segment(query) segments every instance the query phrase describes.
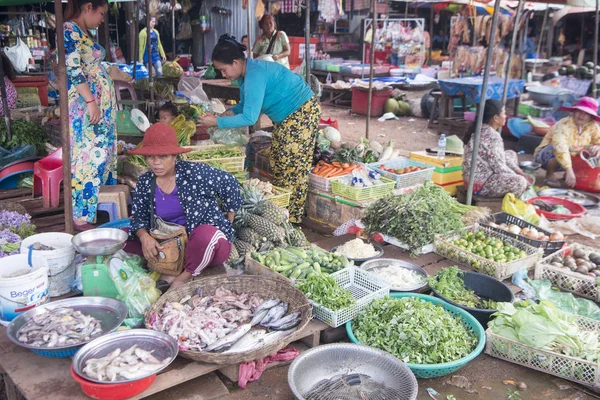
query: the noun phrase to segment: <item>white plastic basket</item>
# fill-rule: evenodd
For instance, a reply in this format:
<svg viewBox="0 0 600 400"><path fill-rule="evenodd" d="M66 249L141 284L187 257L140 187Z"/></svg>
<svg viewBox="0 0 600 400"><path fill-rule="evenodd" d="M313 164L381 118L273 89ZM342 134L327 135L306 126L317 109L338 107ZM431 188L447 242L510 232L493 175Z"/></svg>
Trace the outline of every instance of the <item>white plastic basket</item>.
<svg viewBox="0 0 600 400"><path fill-rule="evenodd" d="M494 334L489 328L486 332L486 346L485 353L491 356L569 380L596 387L600 387L600 363L589 361L553 352L532 347L510 339ZM586 317L580 317L577 323L581 329L588 331L593 331L600 335L600 322Z"/></svg>
<svg viewBox="0 0 600 400"><path fill-rule="evenodd" d="M336 328L351 320L375 299L384 297L388 295L390 287L388 283L374 274L354 267L349 267L334 273L331 276L339 286L349 291L357 301L351 306L340 310L334 311L320 305L309 299L313 307L313 315L320 320L332 327Z"/></svg>
<svg viewBox="0 0 600 400"><path fill-rule="evenodd" d="M420 162L414 161L404 157L399 157L388 161L367 164L367 167L376 171L382 175L390 179L395 180L396 184L395 188L406 188L425 183L424 182L432 179L435 168L429 165ZM386 171L379 168L383 164L386 168L401 169L412 166L426 168L421 170L402 174L399 174Z"/></svg>
<svg viewBox="0 0 600 400"><path fill-rule="evenodd" d="M332 189L331 184L332 181L348 175L344 175L330 178L325 178L310 172L309 183L309 187L324 192L331 192Z"/></svg>
<svg viewBox="0 0 600 400"><path fill-rule="evenodd" d="M469 266L480 272L494 277L499 280L503 280L509 278L515 273L523 268L527 270L533 269L543 253L542 249L536 248L512 238L500 232L497 232L486 226L481 226L477 224L466 228L444 234L436 235L434 239L434 249L435 253L461 264ZM454 240L460 238L464 233L471 232L476 233L482 230L487 237L491 237L499 239L517 248L526 252L527 256L511 262L505 263L495 262L470 252L451 243Z"/></svg>
<svg viewBox="0 0 600 400"><path fill-rule="evenodd" d="M600 290L598 286L598 277L593 277L562 268L551 265L551 260L555 257L564 257L569 255L576 249L581 249L587 252L595 252L600 253L600 249L597 249L579 244L574 243L542 259L536 264L534 276L536 280L547 279L555 286L561 289L595 301L600 301Z"/></svg>

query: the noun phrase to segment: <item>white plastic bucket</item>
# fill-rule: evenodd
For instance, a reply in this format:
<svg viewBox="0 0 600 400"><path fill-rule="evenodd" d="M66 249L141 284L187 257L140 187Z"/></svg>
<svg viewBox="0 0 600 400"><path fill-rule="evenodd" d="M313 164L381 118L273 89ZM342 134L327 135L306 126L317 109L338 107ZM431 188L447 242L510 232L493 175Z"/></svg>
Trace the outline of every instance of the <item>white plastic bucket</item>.
<svg viewBox="0 0 600 400"><path fill-rule="evenodd" d="M46 260L42 257L32 257L32 265L31 272L29 272L28 255L20 254L0 258L0 319L7 321L11 321L19 314L43 303L47 302L49 298L48 293L49 289L48 266Z"/></svg>
<svg viewBox="0 0 600 400"><path fill-rule="evenodd" d="M75 278L77 267L76 263L71 263L73 264L59 273L55 275L49 275L49 297L57 297L69 293L72 289L73 282Z"/></svg>
<svg viewBox="0 0 600 400"><path fill-rule="evenodd" d="M47 262L49 270L49 275L55 275L60 273L72 265L75 257L75 250L72 244L73 235L58 232L54 233L43 233L34 235L27 238L21 242L20 253L25 255L29 255L29 247L35 243L38 242L44 245L53 247L56 250L32 250L32 256L38 256L44 258Z"/></svg>

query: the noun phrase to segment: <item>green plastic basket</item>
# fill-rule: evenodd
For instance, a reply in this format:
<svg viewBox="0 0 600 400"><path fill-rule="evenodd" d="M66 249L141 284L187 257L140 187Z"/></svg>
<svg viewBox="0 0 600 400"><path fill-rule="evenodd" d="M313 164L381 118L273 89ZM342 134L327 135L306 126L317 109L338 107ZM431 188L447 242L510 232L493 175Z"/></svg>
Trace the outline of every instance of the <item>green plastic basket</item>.
<svg viewBox="0 0 600 400"><path fill-rule="evenodd" d="M474 333L478 338L478 344L474 350L468 355L458 360L452 362L437 364L415 364L407 363L406 365L410 368L417 378L432 378L444 376L454 373L463 367L469 362L476 358L483 350L485 346L485 332L481 324L471 315L465 311L442 300L432 296L414 293L402 293L397 292L390 293L390 297L397 298L413 297L430 302L437 305L440 305L456 316L462 318L466 328ZM346 332L351 341L356 344L361 344L353 334L352 325L352 320L346 324Z"/></svg>
<svg viewBox="0 0 600 400"><path fill-rule="evenodd" d="M331 181L331 190L334 195L338 195L356 201L379 198L384 197L392 193L397 182L382 176L381 180L383 183L378 185L363 187L355 187L342 183L339 179Z"/></svg>

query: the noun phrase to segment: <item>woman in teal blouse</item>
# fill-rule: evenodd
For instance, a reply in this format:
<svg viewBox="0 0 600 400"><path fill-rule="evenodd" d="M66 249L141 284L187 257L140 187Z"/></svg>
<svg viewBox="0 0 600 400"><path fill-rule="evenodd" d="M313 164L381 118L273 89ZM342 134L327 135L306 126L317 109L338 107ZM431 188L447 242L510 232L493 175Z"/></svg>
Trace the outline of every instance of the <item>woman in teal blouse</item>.
<svg viewBox="0 0 600 400"><path fill-rule="evenodd" d="M280 187L286 187L292 190L289 209L291 222L301 223L308 187L308 182L318 125L321 115L320 105L309 87L300 76L281 65L276 63L245 58L244 52L247 48L228 35L222 35L213 51L212 58L214 67L220 71L225 78L238 81L240 92L240 103L218 117L211 115L199 118L205 126L217 126L221 128L235 128L255 125L261 113L266 114L275 125L271 150L271 165L273 172L273 185Z"/></svg>

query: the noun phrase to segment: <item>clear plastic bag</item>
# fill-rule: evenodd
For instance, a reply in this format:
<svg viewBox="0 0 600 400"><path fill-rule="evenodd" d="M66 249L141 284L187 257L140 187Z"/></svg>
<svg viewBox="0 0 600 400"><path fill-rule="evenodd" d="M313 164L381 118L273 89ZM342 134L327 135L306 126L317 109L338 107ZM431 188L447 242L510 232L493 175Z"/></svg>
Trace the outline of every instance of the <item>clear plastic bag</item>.
<svg viewBox="0 0 600 400"><path fill-rule="evenodd" d="M246 128L234 128L230 129L219 129L209 130L210 135L212 140L216 143L227 145L236 145L243 146L247 144L249 140L248 136L246 134Z"/></svg>
<svg viewBox="0 0 600 400"><path fill-rule="evenodd" d="M204 91L202 87L202 82L200 78L194 77L182 77L179 82L177 89L181 94L190 99L193 104L198 104L211 105L210 100Z"/></svg>

